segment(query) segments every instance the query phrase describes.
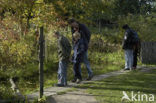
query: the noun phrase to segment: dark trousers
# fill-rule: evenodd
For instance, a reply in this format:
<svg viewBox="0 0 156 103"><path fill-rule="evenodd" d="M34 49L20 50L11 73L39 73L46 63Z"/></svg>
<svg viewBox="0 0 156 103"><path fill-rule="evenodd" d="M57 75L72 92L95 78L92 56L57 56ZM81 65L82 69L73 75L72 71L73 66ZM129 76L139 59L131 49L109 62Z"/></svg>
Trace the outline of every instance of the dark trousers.
<svg viewBox="0 0 156 103"><path fill-rule="evenodd" d="M73 67L74 71L74 78L76 79L78 79L82 80L81 71L81 66L80 68L81 64L80 62L76 62L75 64L74 62L74 69Z"/></svg>
<svg viewBox="0 0 156 103"><path fill-rule="evenodd" d="M134 50L133 55L133 67L135 67L136 69L137 65L137 58L138 50L136 50L138 49Z"/></svg>

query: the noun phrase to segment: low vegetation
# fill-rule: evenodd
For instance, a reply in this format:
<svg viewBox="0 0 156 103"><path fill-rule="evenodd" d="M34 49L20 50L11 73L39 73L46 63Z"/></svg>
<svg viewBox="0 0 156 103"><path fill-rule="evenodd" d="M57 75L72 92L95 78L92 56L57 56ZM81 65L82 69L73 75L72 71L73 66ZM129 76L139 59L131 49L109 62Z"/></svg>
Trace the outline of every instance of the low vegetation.
<svg viewBox="0 0 156 103"><path fill-rule="evenodd" d="M147 72L133 71L127 74L122 75L115 77L109 77L109 78L98 81L85 84L78 87L79 88L87 89L87 92L93 95L95 95L99 103L122 103L120 102L127 103L154 103L155 100L156 102L156 98L154 98L152 97L156 95L156 87L155 89L156 81L155 83L156 75L155 77L156 70L154 70ZM125 100L122 101L122 97L124 96L123 91L129 96L130 100L130 101L125 99ZM145 96L142 96L143 95Z"/></svg>

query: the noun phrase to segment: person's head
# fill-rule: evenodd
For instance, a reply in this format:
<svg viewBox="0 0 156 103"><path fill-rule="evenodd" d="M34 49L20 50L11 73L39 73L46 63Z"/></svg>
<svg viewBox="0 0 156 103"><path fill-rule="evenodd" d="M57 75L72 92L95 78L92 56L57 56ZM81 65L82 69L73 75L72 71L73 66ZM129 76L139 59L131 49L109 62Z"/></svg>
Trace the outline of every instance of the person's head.
<svg viewBox="0 0 156 103"><path fill-rule="evenodd" d="M79 24L78 21L77 21L74 19L69 19L68 22L69 25L74 28L79 28Z"/></svg>
<svg viewBox="0 0 156 103"><path fill-rule="evenodd" d="M76 40L74 41L78 41L81 37L81 34L77 31L73 34L73 38Z"/></svg>
<svg viewBox="0 0 156 103"><path fill-rule="evenodd" d="M122 29L127 30L125 29L129 29L129 26L126 24L122 26Z"/></svg>
<svg viewBox="0 0 156 103"><path fill-rule="evenodd" d="M53 35L54 37L58 39L60 37L60 33L57 31L55 31Z"/></svg>
<svg viewBox="0 0 156 103"><path fill-rule="evenodd" d="M73 29L75 30L73 31L79 31L79 26L75 26Z"/></svg>

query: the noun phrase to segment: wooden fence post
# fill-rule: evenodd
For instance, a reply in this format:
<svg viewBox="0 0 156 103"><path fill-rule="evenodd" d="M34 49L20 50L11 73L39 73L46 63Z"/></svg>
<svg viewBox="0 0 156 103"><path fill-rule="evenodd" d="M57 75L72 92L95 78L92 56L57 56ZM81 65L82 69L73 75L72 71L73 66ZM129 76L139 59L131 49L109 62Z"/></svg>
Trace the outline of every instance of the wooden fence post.
<svg viewBox="0 0 156 103"><path fill-rule="evenodd" d="M44 38L43 31L43 27L41 27L40 30L39 45L39 76L40 88L39 97L42 98L44 90L43 91L44 85L44 78L43 75L44 77L43 72L44 64L43 66L44 62Z"/></svg>

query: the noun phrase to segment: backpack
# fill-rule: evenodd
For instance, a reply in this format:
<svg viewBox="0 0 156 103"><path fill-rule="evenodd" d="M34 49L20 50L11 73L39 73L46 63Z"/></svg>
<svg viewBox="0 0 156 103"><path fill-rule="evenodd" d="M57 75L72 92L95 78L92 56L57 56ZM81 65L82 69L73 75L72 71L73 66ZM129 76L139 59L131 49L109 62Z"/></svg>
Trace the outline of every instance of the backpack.
<svg viewBox="0 0 156 103"><path fill-rule="evenodd" d="M133 44L137 44L139 42L139 38L137 32L133 30L131 30L131 43Z"/></svg>

